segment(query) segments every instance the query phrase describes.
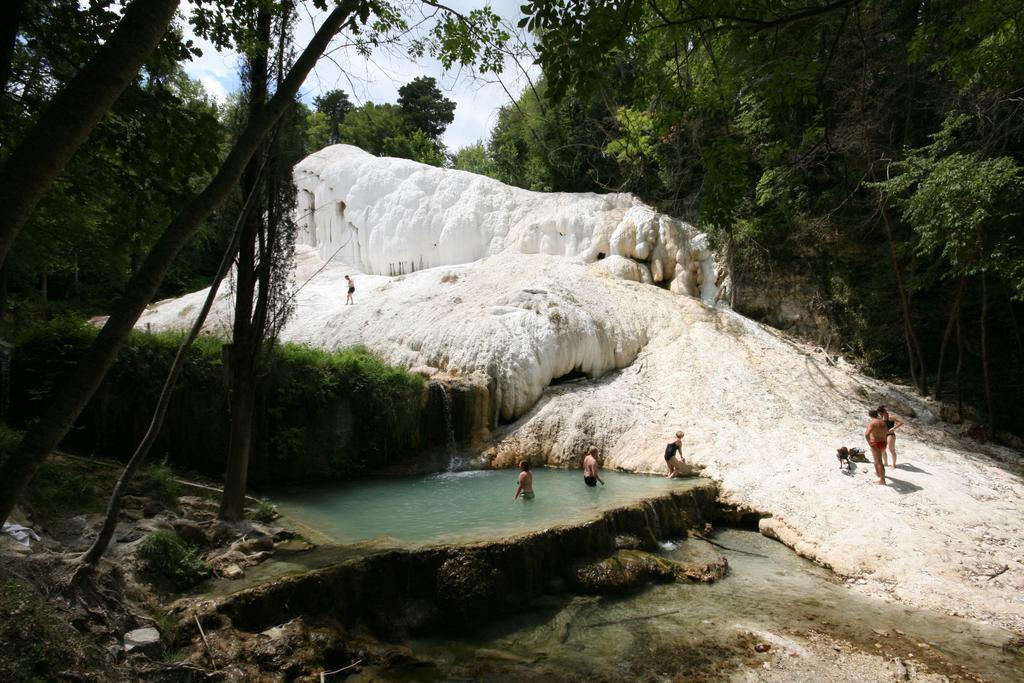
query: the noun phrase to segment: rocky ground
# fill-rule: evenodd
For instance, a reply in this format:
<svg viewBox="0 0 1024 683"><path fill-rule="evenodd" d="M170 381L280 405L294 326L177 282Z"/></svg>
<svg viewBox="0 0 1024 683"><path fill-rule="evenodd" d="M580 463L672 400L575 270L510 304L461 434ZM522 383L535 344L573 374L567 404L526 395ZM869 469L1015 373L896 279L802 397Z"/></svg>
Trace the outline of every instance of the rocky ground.
<svg viewBox="0 0 1024 683"><path fill-rule="evenodd" d="M105 496L112 488L120 467L113 463L64 455L52 455L33 484L24 506L16 510L10 521L32 527L42 538L25 547L6 535L0 536L0 613L6 614L0 629L0 680L72 680L95 681L136 680L188 680L189 673L175 662L200 638L194 625L182 624L168 607L183 586L167 575L151 572L139 556L144 539L156 531L172 532L195 548L202 561L201 574L237 579L286 545L293 550L305 543L282 528L250 519L233 525L216 520L217 504L205 485L169 480L166 467L137 477L124 501L113 543L95 572L83 572L76 560L93 539L102 521Z"/></svg>

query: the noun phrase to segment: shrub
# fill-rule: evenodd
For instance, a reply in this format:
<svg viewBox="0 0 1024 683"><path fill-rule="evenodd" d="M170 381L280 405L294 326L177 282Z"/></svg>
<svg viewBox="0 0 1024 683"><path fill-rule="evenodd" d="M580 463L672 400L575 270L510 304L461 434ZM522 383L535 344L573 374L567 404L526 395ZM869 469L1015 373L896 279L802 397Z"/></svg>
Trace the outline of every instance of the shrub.
<svg viewBox="0 0 1024 683"><path fill-rule="evenodd" d="M252 516L258 521L268 523L274 521L280 516L275 506L267 500L261 500Z"/></svg>
<svg viewBox="0 0 1024 683"><path fill-rule="evenodd" d="M152 579L168 585L177 590L188 588L210 575L211 569L208 563L201 559L198 548L184 541L174 533L167 531L156 531L149 535L141 544L138 555L142 562L143 571Z"/></svg>
<svg viewBox="0 0 1024 683"><path fill-rule="evenodd" d="M168 505L175 505L180 490L180 486L172 469L164 461L159 464L155 464L146 469L145 476L147 493Z"/></svg>
<svg viewBox="0 0 1024 683"><path fill-rule="evenodd" d="M37 516L43 520L48 520L81 512L99 511L102 507L103 501L97 491L97 473L92 471L87 464L67 460L50 458L42 463L29 485L25 498L26 506Z"/></svg>

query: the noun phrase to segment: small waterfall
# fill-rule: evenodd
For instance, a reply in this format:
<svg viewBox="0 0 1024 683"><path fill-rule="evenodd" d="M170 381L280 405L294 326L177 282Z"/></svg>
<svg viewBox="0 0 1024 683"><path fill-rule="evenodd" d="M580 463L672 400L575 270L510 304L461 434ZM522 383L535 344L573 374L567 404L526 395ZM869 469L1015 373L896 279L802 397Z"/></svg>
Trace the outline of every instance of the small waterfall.
<svg viewBox="0 0 1024 683"><path fill-rule="evenodd" d="M660 521L657 510L651 501L646 501L646 505L650 511L651 515L650 519L655 536L655 540L661 540L662 536Z"/></svg>
<svg viewBox="0 0 1024 683"><path fill-rule="evenodd" d="M460 469L463 464L462 458L459 457L457 445L455 437L451 405L451 398L447 389L443 383L437 382L431 384L432 390L435 386L440 397L444 421L445 437L445 449L448 460L447 471L455 471Z"/></svg>
<svg viewBox="0 0 1024 683"><path fill-rule="evenodd" d="M10 375L11 369L12 347L4 342L0 341L0 423L6 422L8 415L10 396Z"/></svg>

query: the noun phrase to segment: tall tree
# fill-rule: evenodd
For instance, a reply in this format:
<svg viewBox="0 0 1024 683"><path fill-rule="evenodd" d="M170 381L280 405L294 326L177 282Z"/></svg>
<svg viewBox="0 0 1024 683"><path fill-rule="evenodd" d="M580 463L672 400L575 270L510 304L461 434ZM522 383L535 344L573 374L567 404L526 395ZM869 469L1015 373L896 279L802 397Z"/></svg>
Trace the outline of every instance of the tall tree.
<svg viewBox="0 0 1024 683"><path fill-rule="evenodd" d="M420 130L430 137L437 139L454 119L455 103L442 95L434 78L420 76L399 88L398 104L409 132Z"/></svg>
<svg viewBox="0 0 1024 683"><path fill-rule="evenodd" d="M270 352L290 310L286 292L294 248L295 228L292 218L296 198L290 170L301 157L301 146L287 144L295 139L296 111L294 107L279 122L260 154L251 161L242 181L242 196L255 195L260 210L250 212L243 225L236 269L234 313L231 344L229 348L231 381L229 446L220 515L223 519L238 520L243 516L248 467L255 424L256 401L263 385ZM256 24L258 32L256 46L246 58L248 117L256 117L265 104L271 78L279 88L290 54L294 5L285 1L275 8L273 15L265 9L258 10Z"/></svg>
<svg viewBox="0 0 1024 683"><path fill-rule="evenodd" d="M16 238L42 196L113 103L128 86L168 29L179 0L136 0L127 6L118 27L81 71L52 101L42 116L12 153L0 174L0 267L2 267Z"/></svg>
<svg viewBox="0 0 1024 683"><path fill-rule="evenodd" d="M328 117L330 128L329 144L337 144L339 140L339 126L346 116L354 107L344 90L336 89L314 98L315 109Z"/></svg>

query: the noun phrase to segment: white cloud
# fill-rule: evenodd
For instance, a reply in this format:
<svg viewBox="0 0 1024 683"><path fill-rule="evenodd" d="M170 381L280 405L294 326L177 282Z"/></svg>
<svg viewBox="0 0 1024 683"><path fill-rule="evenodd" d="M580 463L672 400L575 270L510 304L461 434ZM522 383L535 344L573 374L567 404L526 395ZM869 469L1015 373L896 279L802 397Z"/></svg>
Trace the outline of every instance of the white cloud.
<svg viewBox="0 0 1024 683"><path fill-rule="evenodd" d="M464 70L446 73L437 61L428 57L413 61L397 47L377 50L367 59L353 49L341 46L343 38L338 36L300 89L300 99L311 104L315 96L333 89L343 89L357 105L370 100L379 103L397 101L399 87L419 76L433 76L446 96L456 102L455 119L443 135L443 140L452 152L479 139L487 139L496 119L498 108L510 101L509 95L518 96L528 82L511 58L507 59L501 79L505 88L490 74L485 81ZM185 33L203 50L203 56L185 66L189 75L200 80L211 95L220 101L230 92L238 88L237 57L234 53L217 53L209 43L195 38L188 26ZM305 1L300 5L295 37L296 49L301 49L312 36L322 19L322 14ZM513 28L519 17L519 0L497 0L490 6ZM481 0L454 0L448 4L454 9L463 12L485 6ZM413 24L420 16L414 5L408 20ZM525 67L534 79L540 70L532 64Z"/></svg>
<svg viewBox="0 0 1024 683"><path fill-rule="evenodd" d="M219 104L223 104L226 100L229 93L223 83L215 77L209 75L199 76L198 80L202 83L207 93Z"/></svg>

